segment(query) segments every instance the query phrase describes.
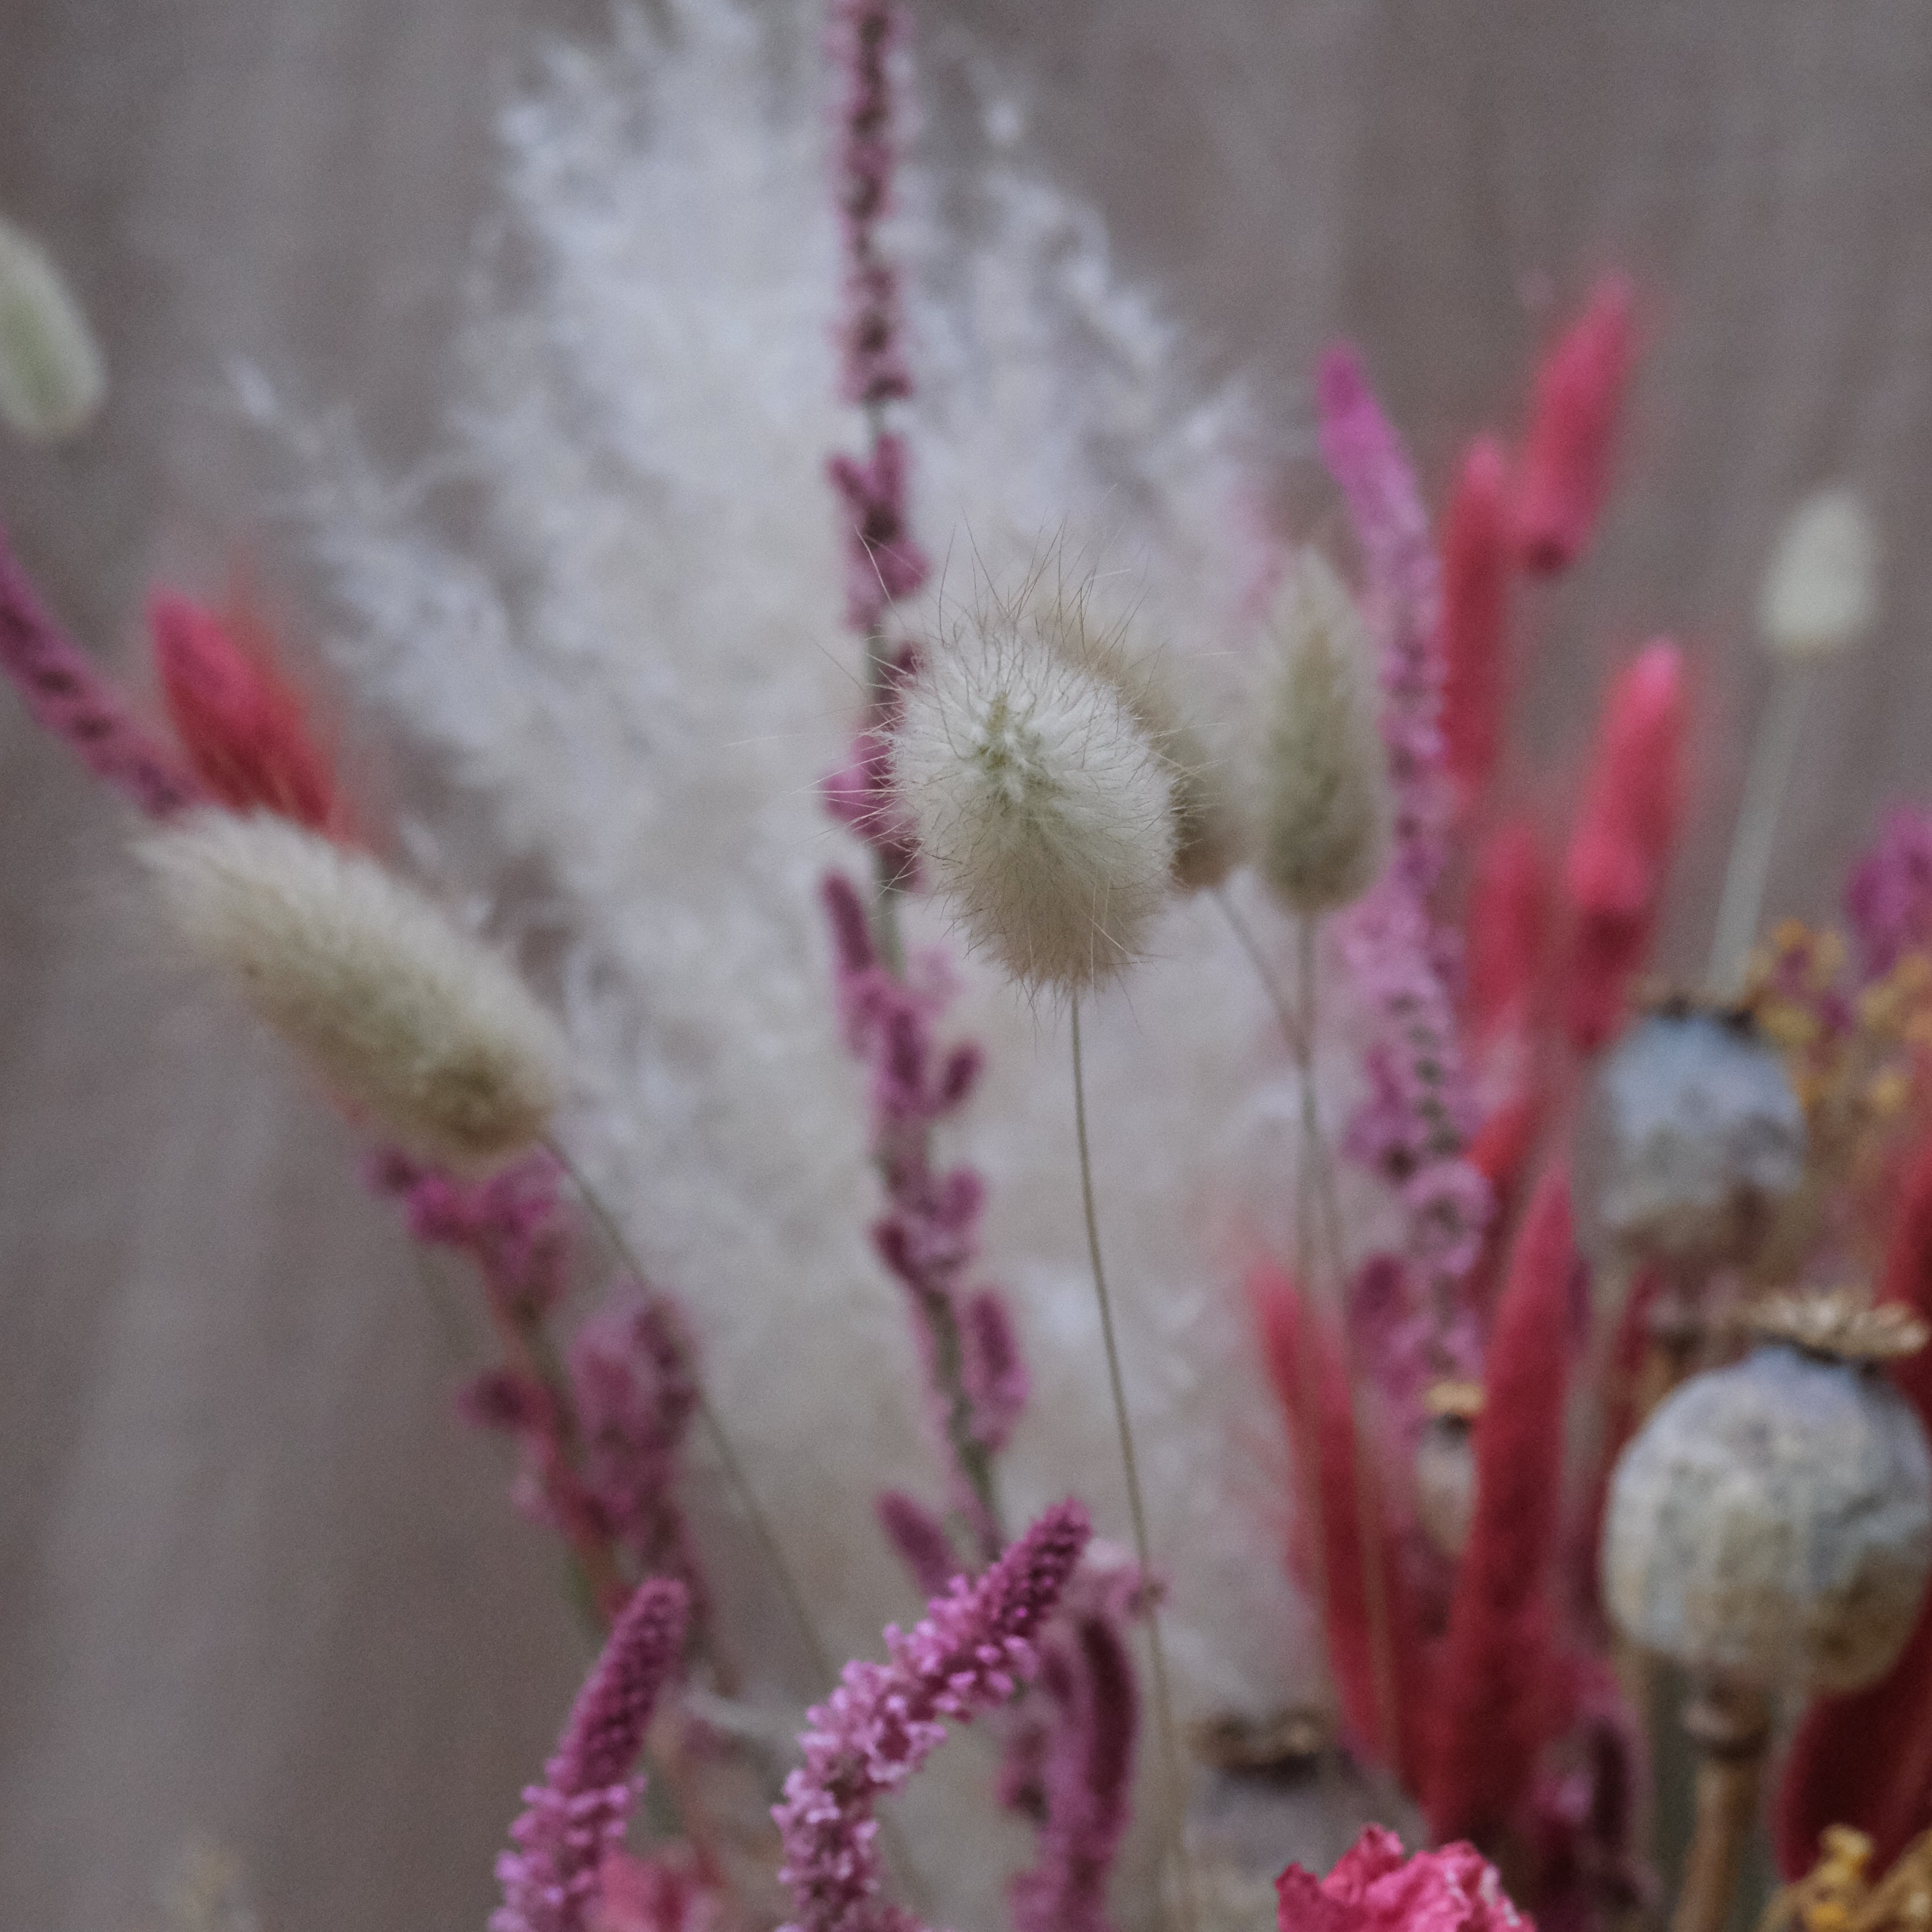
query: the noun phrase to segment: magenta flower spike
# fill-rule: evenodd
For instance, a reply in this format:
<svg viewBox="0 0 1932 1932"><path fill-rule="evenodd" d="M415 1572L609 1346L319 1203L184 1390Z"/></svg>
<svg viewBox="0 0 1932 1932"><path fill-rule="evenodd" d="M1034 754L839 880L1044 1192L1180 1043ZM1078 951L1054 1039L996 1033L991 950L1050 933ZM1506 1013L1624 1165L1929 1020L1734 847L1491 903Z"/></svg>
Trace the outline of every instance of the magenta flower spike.
<svg viewBox="0 0 1932 1932"><path fill-rule="evenodd" d="M0 668L14 679L37 723L67 742L92 772L121 793L148 816L160 819L208 800L204 789L160 740L142 724L83 650L60 628L48 613L0 530Z"/></svg>
<svg viewBox="0 0 1932 1932"><path fill-rule="evenodd" d="M678 1665L686 1623L688 1598L682 1584L656 1578L642 1584L620 1616L572 1712L542 1784L525 1790L526 1810L511 1828L516 1849L500 1856L496 1873L503 1888L504 1904L490 1917L490 1932L585 1932L606 1853L621 1846L627 1814L643 1781L632 1774L656 1700Z"/></svg>
<svg viewBox="0 0 1932 1932"><path fill-rule="evenodd" d="M975 1582L958 1578L910 1634L886 1630L888 1662L852 1661L830 1700L812 1709L801 1741L806 1762L787 1779L784 1802L774 1809L786 1853L780 1876L793 1890L795 1914L784 1932L917 1932L918 1920L884 1896L874 1804L914 1774L945 1736L945 1720L969 1720L980 1709L1004 1702L1036 1666L1033 1639L1058 1601L1091 1534L1086 1510L1071 1498L1046 1511Z"/></svg>

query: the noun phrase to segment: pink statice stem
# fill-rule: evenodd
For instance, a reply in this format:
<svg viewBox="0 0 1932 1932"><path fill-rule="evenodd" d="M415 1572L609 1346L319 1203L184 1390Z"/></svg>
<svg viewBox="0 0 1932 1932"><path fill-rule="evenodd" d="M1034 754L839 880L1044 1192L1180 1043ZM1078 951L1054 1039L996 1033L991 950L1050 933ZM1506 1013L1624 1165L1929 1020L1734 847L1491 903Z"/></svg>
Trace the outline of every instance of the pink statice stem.
<svg viewBox="0 0 1932 1932"><path fill-rule="evenodd" d="M208 800L202 788L164 743L136 718L122 697L96 668L87 653L58 626L44 605L12 550L4 530L0 530L0 668L14 679L37 723L68 743L88 768L151 817L164 818Z"/></svg>
<svg viewBox="0 0 1932 1932"><path fill-rule="evenodd" d="M576 1701L542 1784L525 1790L526 1809L511 1829L515 1849L502 1855L496 1865L504 1904L490 1918L490 1932L586 1932L607 1854L621 1846L628 1813L640 1785L633 1772L656 1701L678 1669L687 1616L686 1592L674 1580L653 1578L643 1583L621 1608L602 1654Z"/></svg>
<svg viewBox="0 0 1932 1932"><path fill-rule="evenodd" d="M914 1932L920 1922L884 1896L876 1804L910 1778L944 1737L947 1720L967 1721L980 1711L1004 1703L1036 1666L1033 1641L1060 1600L1091 1534L1085 1510L1071 1499L1046 1511L976 1582L958 1578L910 1634L886 1630L887 1662L850 1662L830 1699L812 1709L801 1742L805 1762L787 1778L783 1802L775 1810L786 1855L780 1876L792 1890L795 1913L785 1932Z"/></svg>

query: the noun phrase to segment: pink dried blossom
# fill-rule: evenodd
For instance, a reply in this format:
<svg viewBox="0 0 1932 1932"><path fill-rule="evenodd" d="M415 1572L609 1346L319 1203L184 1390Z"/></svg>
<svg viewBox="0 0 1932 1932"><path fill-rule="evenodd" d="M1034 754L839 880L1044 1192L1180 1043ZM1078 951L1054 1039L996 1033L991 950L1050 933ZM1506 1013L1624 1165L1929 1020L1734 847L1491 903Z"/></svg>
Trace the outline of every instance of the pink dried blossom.
<svg viewBox="0 0 1932 1932"><path fill-rule="evenodd" d="M1107 1932L1106 1895L1108 1876L1129 1820L1138 1720L1138 1697L1131 1654L1118 1616L1100 1605L1084 1614L1057 1618L1040 1646L1042 1662L1034 1695L1047 1700L1053 1713L1039 1750L1036 1772L1044 1814L1035 1865L1015 1877L1009 1894L1016 1932Z"/></svg>
<svg viewBox="0 0 1932 1932"><path fill-rule="evenodd" d="M140 723L84 650L62 630L48 613L0 530L0 668L14 680L31 713L41 727L66 742L92 772L122 793L147 816L161 819L208 800L203 787L154 734Z"/></svg>
<svg viewBox="0 0 1932 1932"><path fill-rule="evenodd" d="M1875 979L1889 971L1906 952L1932 948L1932 812L1913 805L1900 805L1889 811L1877 836L1852 874L1844 896L1845 913L1859 941L1866 976Z"/></svg>
<svg viewBox="0 0 1932 1932"><path fill-rule="evenodd" d="M1471 1845L1456 1843L1406 1858L1394 1833L1372 1824L1324 1880L1291 1864L1277 1881L1280 1932L1513 1932L1530 1924L1505 1896L1498 1874Z"/></svg>
<svg viewBox="0 0 1932 1932"><path fill-rule="evenodd" d="M1521 454L1516 515L1518 544L1524 566L1532 572L1553 574L1574 562L1588 543L1608 487L1616 424L1634 356L1634 290L1626 277L1612 272L1599 278L1580 316L1548 350L1538 372L1532 417Z"/></svg>
<svg viewBox="0 0 1932 1932"><path fill-rule="evenodd" d="M827 471L839 498L845 552L848 621L859 632L871 632L881 623L888 604L910 596L924 583L929 568L928 560L908 529L905 511L907 454L903 438L894 434L882 434L876 438L868 463L840 454L828 458Z"/></svg>
<svg viewBox="0 0 1932 1932"><path fill-rule="evenodd" d="M1318 376L1322 449L1328 468L1344 496L1366 567L1368 616L1380 643L1384 703L1382 724L1396 796L1392 872L1426 902L1442 875L1451 802L1442 724L1444 675L1440 636L1441 572L1408 452L1373 394L1359 356L1347 345L1336 345L1324 356Z"/></svg>
<svg viewBox="0 0 1932 1932"><path fill-rule="evenodd" d="M914 823L896 783L892 740L903 710L904 692L918 665L916 652L909 645L902 648L884 667L863 722L853 742L846 764L820 780L820 793L827 811L872 848L883 878L895 888L910 889L917 883L917 839Z"/></svg>
<svg viewBox="0 0 1932 1932"><path fill-rule="evenodd" d="M606 1853L601 1870L597 1893L588 1921L589 1932L714 1932L722 1921L718 1893L686 1860L661 1854L643 1859L615 1849Z"/></svg>
<svg viewBox="0 0 1932 1932"><path fill-rule="evenodd" d="M641 1585L616 1619L602 1654L577 1700L542 1784L525 1790L526 1810L511 1828L516 1850L502 1854L496 1867L505 1902L490 1919L490 1932L585 1932L606 1856L621 1844L628 1812L641 1783L632 1772L656 1700L677 1667L686 1622L686 1594L676 1581L655 1578Z"/></svg>
<svg viewBox="0 0 1932 1932"><path fill-rule="evenodd" d="M938 1171L932 1164L932 1130L969 1099L980 1068L980 1050L968 1042L941 1049L933 1037L933 1024L952 990L939 973L904 977L890 972L877 953L863 903L848 880L832 874L820 888L833 935L839 1009L848 1046L869 1066L874 1154L886 1190L886 1210L872 1229L876 1252L907 1292L914 1313L934 1431L949 1459L952 1503L968 1520L988 1559L998 1554L1000 1540L992 1506L991 1457L1006 1441L1027 1398L1027 1374L1010 1317L995 1290L968 1288L985 1194L982 1178L969 1166Z"/></svg>
<svg viewBox="0 0 1932 1932"><path fill-rule="evenodd" d="M966 1574L948 1534L938 1518L913 1498L902 1492L890 1490L879 1492L874 1507L880 1526L906 1567L916 1588L928 1599L942 1594L955 1577Z"/></svg>
<svg viewBox="0 0 1932 1932"><path fill-rule="evenodd" d="M634 1297L590 1317L579 1330L569 1350L569 1370L582 1442L584 1480L591 1494L642 1574L674 1576L687 1588L693 1624L701 1630L709 1619L708 1595L676 1490L684 1442L699 1405L694 1346L675 1303L660 1294Z"/></svg>
<svg viewBox="0 0 1932 1932"><path fill-rule="evenodd" d="M962 1382L973 1407L973 1424L976 1439L992 1454L1004 1448L1025 1407L1030 1392L1030 1378L1007 1304L997 1289L983 1288L972 1294L961 1311Z"/></svg>
<svg viewBox="0 0 1932 1932"><path fill-rule="evenodd" d="M904 34L903 14L892 0L837 0L831 22L831 57L843 80L837 155L838 202L844 230L847 305L842 328L842 393L850 401L869 406L910 394L911 385L899 342L902 315L896 270L878 248L876 230L890 206L893 163L892 54Z"/></svg>
<svg viewBox="0 0 1932 1932"><path fill-rule="evenodd" d="M1455 936L1433 916L1431 902L1445 866L1450 793L1444 766L1439 571L1419 489L1406 448L1370 388L1358 356L1340 345L1324 356L1318 376L1322 453L1348 504L1366 569L1369 615L1381 642L1384 704L1381 722L1396 797L1393 859L1388 874L1346 916L1344 956L1382 1023L1368 1058L1370 1096L1350 1126L1347 1151L1405 1190L1412 1250L1440 1307L1451 1308L1475 1263L1492 1209L1487 1184L1461 1156L1475 1118L1450 988L1459 952Z"/></svg>
<svg viewBox="0 0 1932 1932"><path fill-rule="evenodd" d="M886 1630L887 1663L849 1663L832 1696L809 1713L810 1728L800 1737L806 1762L787 1779L784 1802L775 1809L786 1860L780 1875L793 1890L796 1914L787 1932L913 1932L919 1922L884 1897L874 1808L879 1798L903 1785L945 1736L945 1719L967 1721L979 1710L1004 1702L1036 1667L1033 1638L1058 1602L1090 1535L1085 1510L1071 1499L1048 1510L975 1583L959 1579L910 1634Z"/></svg>

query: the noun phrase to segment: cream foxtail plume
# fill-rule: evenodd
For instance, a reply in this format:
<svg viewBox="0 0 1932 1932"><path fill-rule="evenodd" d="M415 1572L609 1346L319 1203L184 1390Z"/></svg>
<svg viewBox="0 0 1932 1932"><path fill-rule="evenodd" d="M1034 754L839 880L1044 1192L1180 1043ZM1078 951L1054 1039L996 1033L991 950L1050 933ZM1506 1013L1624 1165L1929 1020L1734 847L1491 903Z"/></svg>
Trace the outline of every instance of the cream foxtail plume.
<svg viewBox="0 0 1932 1932"><path fill-rule="evenodd" d="M100 352L84 314L41 244L15 225L0 218L0 418L23 436L39 442L57 442L80 433L97 413L105 395L106 376Z"/></svg>
<svg viewBox="0 0 1932 1932"><path fill-rule="evenodd" d="M900 734L900 784L918 826L920 846L974 944L992 953L1023 986L1076 993L1114 976L1144 950L1148 929L1166 899L1175 855L1173 776L1120 689L1049 650L1020 607L995 603L934 647L907 700Z"/></svg>
<svg viewBox="0 0 1932 1932"><path fill-rule="evenodd" d="M455 926L432 902L372 860L269 814L244 817L212 809L194 812L136 846L173 925L193 954L231 979L256 1014L297 1049L334 1093L371 1117L407 1149L464 1170L487 1168L527 1148L542 1133L557 1104L564 1046L556 1026L497 954Z"/></svg>
<svg viewBox="0 0 1932 1932"><path fill-rule="evenodd" d="M1311 549L1302 553L1276 612L1274 627L1281 656L1264 750L1260 868L1265 882L1286 908L1303 915L1317 915L1351 903L1372 884L1387 859L1391 813L1387 754L1377 728L1369 643L1352 598L1323 556Z"/></svg>
<svg viewBox="0 0 1932 1932"><path fill-rule="evenodd" d="M632 1774L656 1700L678 1665L687 1616L686 1591L675 1581L654 1578L641 1585L617 1619L598 1663L577 1700L542 1784L526 1789L526 1810L511 1829L518 1850L502 1854L496 1868L505 1900L490 1920L490 1932L586 1932L605 1854L621 1846L628 1812L641 1783Z"/></svg>
<svg viewBox="0 0 1932 1932"><path fill-rule="evenodd" d="M1798 505L1784 525L1760 591L1758 623L1766 647L1774 657L1789 663L1807 663L1834 656L1856 644L1870 628L1879 612L1878 547L1869 514L1858 494L1846 487L1819 490Z"/></svg>
<svg viewBox="0 0 1932 1932"><path fill-rule="evenodd" d="M1022 620L1058 658L1101 680L1117 692L1166 763L1172 778L1174 845L1172 884L1183 892L1208 890L1222 883L1244 856L1244 830L1224 761L1217 757L1179 688L1172 652L1150 645L1130 620L1108 621L1097 609L1091 580L1074 586L1036 584L1025 601Z"/></svg>

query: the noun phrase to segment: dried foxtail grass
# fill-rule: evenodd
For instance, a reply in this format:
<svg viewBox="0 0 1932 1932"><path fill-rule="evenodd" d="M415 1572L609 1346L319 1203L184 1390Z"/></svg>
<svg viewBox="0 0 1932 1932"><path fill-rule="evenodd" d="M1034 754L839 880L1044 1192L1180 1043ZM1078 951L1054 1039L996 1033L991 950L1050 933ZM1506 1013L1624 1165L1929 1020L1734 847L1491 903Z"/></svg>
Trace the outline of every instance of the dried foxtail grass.
<svg viewBox="0 0 1932 1932"><path fill-rule="evenodd" d="M1368 640L1352 597L1323 556L1310 549L1301 553L1276 611L1274 628L1280 657L1263 752L1259 868L1271 890L1288 910L1306 916L1334 910L1359 897L1376 879L1387 856L1392 808L1387 754L1377 728Z"/></svg>
<svg viewBox="0 0 1932 1932"><path fill-rule="evenodd" d="M556 1106L563 1046L558 1028L502 959L376 860L269 814L243 816L213 809L197 812L137 845L174 928L197 958L232 981L256 1014L300 1052L329 1088L412 1150L463 1169L490 1166L526 1147L543 1132Z"/></svg>
<svg viewBox="0 0 1932 1932"><path fill-rule="evenodd" d="M105 394L106 372L98 343L79 304L44 249L30 235L0 218L0 418L20 434L35 441L55 442L80 432L98 412Z"/></svg>
<svg viewBox="0 0 1932 1932"><path fill-rule="evenodd" d="M1878 544L1870 518L1858 494L1840 485L1817 490L1800 503L1786 522L1760 592L1760 626L1766 646L1774 657L1791 662L1810 662L1838 655L1859 642L1877 620L1880 595Z"/></svg>
<svg viewBox="0 0 1932 1932"><path fill-rule="evenodd" d="M1169 770L1174 833L1173 884L1184 892L1207 890L1220 884L1244 856L1244 828L1226 766L1182 692L1172 652L1150 645L1128 619L1110 620L1098 610L1092 581L1072 586L1047 583L1043 578L1028 589L1018 619L1052 652L1116 690Z"/></svg>
<svg viewBox="0 0 1932 1932"><path fill-rule="evenodd" d="M1024 986L1076 993L1115 976L1144 951L1148 932L1168 892L1177 848L1174 772L1120 683L1078 661L1039 620L1039 606L1025 596L1013 603L988 601L933 646L908 698L898 742L898 778L926 856L974 944L992 953Z"/></svg>

